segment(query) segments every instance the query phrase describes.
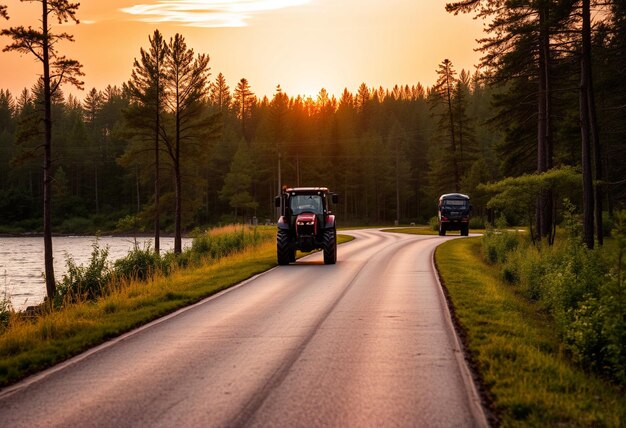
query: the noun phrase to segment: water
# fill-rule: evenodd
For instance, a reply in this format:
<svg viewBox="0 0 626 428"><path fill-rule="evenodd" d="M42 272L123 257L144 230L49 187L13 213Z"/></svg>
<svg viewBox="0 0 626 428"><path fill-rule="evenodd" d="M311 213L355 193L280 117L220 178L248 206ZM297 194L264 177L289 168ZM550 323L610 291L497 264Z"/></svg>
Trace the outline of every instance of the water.
<svg viewBox="0 0 626 428"><path fill-rule="evenodd" d="M43 276L44 268L44 245L42 237L0 237L0 295L7 293L11 300L14 309L23 310L28 306L40 304L46 295L46 290ZM59 281L66 272L66 255L71 255L77 265L86 265L90 260L96 236L70 236L68 237L53 237L55 279ZM126 256L135 244L132 237L105 237L98 238L100 249L109 248L108 261L113 261ZM160 238L162 253L173 250L174 238ZM137 242L141 249L149 245L152 249L153 238L138 238ZM185 238L183 242L183 248L190 247L192 240Z"/></svg>

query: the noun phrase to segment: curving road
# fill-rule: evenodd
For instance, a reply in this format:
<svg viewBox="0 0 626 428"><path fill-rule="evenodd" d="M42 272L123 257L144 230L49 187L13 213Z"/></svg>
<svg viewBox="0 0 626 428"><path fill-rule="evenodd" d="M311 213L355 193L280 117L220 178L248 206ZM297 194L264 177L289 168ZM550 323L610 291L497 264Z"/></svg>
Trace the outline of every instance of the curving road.
<svg viewBox="0 0 626 428"><path fill-rule="evenodd" d="M0 424L5 427L33 426L163 426L280 426L293 427L332 426L482 426L487 425L452 328L445 302L432 267L433 248L448 238L396 234L364 230L348 232L358 239L340 246L337 265L324 266L318 253L302 259L295 265L275 268L229 290L101 346L11 388L0 391Z"/></svg>

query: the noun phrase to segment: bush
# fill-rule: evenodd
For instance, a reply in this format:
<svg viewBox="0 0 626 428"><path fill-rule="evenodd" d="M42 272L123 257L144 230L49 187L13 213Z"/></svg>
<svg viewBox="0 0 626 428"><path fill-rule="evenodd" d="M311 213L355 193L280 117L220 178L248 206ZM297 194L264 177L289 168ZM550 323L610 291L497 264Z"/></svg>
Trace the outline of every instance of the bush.
<svg viewBox="0 0 626 428"><path fill-rule="evenodd" d="M552 246L542 244L535 246L515 233L489 229L483 237L483 254L488 263L500 263L503 280L517 287L525 297L538 301L552 318L566 350L570 352L573 360L582 366L608 376L626 386L626 291L624 287L624 266L626 250L626 212L618 214L613 234L619 248L615 262L603 248L589 249L581 243L576 219L571 215L566 215L567 239Z"/></svg>
<svg viewBox="0 0 626 428"><path fill-rule="evenodd" d="M169 270L169 262L156 253L148 246L141 250L136 244L126 257L119 259L114 262L114 270L115 276L119 278L145 280L149 278L157 272L161 272L167 274Z"/></svg>
<svg viewBox="0 0 626 428"><path fill-rule="evenodd" d="M432 230L437 231L439 230L439 226L438 217L436 216L430 218L428 223Z"/></svg>
<svg viewBox="0 0 626 428"><path fill-rule="evenodd" d="M11 301L8 293L5 288L5 290L0 296L0 332L7 328L13 309Z"/></svg>
<svg viewBox="0 0 626 428"><path fill-rule="evenodd" d="M482 238L483 255L486 261L491 264L500 263L505 263L508 255L516 249L520 244L521 238L518 232L511 232L506 230L506 224L503 219L499 219L497 228L488 228Z"/></svg>
<svg viewBox="0 0 626 428"><path fill-rule="evenodd" d="M57 283L57 294L55 303L59 306L65 301L74 302L84 300L94 300L103 295L106 290L106 286L110 283L112 277L112 273L110 265L108 261L108 248L100 249L97 239L92 246L92 250L90 262L87 266L77 266L72 257L66 255L67 273L63 277L61 281Z"/></svg>
<svg viewBox="0 0 626 428"><path fill-rule="evenodd" d="M615 277L601 288L598 298L588 293L577 308L571 311L569 327L566 331L565 338L567 348L572 354L574 360L581 365L613 378L623 385L626 385L626 302L624 298L623 283L621 287Z"/></svg>
<svg viewBox="0 0 626 428"><path fill-rule="evenodd" d="M469 228L472 229L485 229L485 221L484 217L480 216L474 216L476 217L471 217L469 223Z"/></svg>
<svg viewBox="0 0 626 428"><path fill-rule="evenodd" d="M606 238L612 235L612 232L615 226L613 219L610 217L608 212L603 212L602 219L603 230L603 234Z"/></svg>

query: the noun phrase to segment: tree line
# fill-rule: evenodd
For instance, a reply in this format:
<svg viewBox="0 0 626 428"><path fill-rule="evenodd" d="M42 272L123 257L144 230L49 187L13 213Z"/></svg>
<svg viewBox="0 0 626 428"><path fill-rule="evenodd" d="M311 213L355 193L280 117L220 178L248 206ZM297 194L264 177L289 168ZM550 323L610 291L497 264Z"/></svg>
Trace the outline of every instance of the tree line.
<svg viewBox="0 0 626 428"><path fill-rule="evenodd" d="M591 4L587 1L529 1L469 0L448 4L448 11L473 13L488 20L486 37L478 42L484 55L476 72L458 70L445 58L437 67L438 80L431 88L416 84L381 88L361 84L355 93L346 89L336 97L322 88L316 97L286 94L279 85L271 96L256 96L252 82L241 77L231 89L224 74L211 75L209 54L193 52L180 33L166 40L158 30L151 34L135 59L126 84L87 91L82 100L62 92L63 83L82 87L80 64L55 52L55 37L72 39L67 34L55 34L46 19L39 30L12 27L1 32L14 42L5 48L34 55L49 71L18 95L0 89L0 222L7 231L75 232L114 229L121 218L131 218L134 226L155 233L155 248L158 252L160 231L173 231L179 244L182 231L201 225L256 219L275 221L273 198L282 186L327 186L341 195L342 204L335 207L341 223L425 222L435 214L438 194L459 191L472 195L476 217L485 215L490 197L482 184L531 173L547 173L555 167L570 166L581 173L581 185L566 193L584 212L585 241L589 247L603 239L602 216L624 202L626 111L626 5L620 1ZM538 239L553 240L561 192L539 184L530 219L509 209L510 220L530 222ZM37 0L44 8L43 17L54 16L59 21L76 20L77 4ZM0 7L0 16L8 18L7 7Z"/></svg>

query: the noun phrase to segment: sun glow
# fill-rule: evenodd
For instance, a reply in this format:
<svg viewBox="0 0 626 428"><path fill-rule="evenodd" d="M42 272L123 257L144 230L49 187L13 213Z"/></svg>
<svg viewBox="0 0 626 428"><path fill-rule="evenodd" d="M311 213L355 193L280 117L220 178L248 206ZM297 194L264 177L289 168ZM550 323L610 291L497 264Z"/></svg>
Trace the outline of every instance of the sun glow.
<svg viewBox="0 0 626 428"><path fill-rule="evenodd" d="M175 1L159 0L149 4L140 4L120 9L124 13L136 16L138 21L155 23L168 22L178 23L185 26L209 28L218 27L243 27L247 25L247 21L253 14L307 4L311 0L189 0Z"/></svg>

